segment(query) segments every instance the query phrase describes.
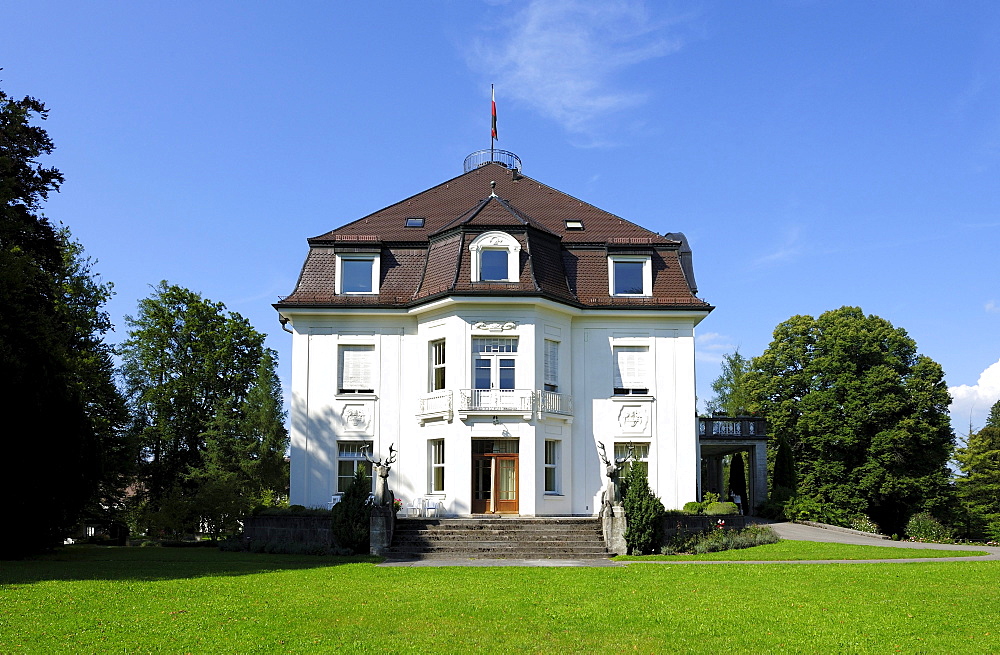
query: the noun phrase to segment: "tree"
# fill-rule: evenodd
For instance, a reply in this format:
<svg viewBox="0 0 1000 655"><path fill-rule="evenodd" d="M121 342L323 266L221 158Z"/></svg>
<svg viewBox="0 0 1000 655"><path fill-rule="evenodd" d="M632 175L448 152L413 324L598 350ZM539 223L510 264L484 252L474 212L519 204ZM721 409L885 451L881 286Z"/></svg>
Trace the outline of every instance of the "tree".
<svg viewBox="0 0 1000 655"><path fill-rule="evenodd" d="M994 540L1000 540L1000 399L992 407L985 426L977 432L970 433L965 447L956 449L956 457L963 475L957 481L958 491L971 520L972 532L978 536L983 534Z"/></svg>
<svg viewBox="0 0 1000 655"><path fill-rule="evenodd" d="M653 493L649 485L646 472L642 467L631 466L622 485L625 489L623 503L626 519L626 529L624 537L629 553L634 554L643 554L656 553L663 542L663 523L666 513L663 504Z"/></svg>
<svg viewBox="0 0 1000 655"><path fill-rule="evenodd" d="M71 239L68 230L58 231L41 212L42 203L62 184L63 176L57 169L43 167L37 160L55 149L46 131L31 122L48 117L44 105L33 97L15 100L0 91L0 324L0 396L6 416L24 418L30 431L7 429L8 464L0 489L9 500L6 522L14 533L0 545L0 556L21 556L61 542L79 520L83 507L96 498L102 480L110 475L103 452L116 451L121 404L113 383L110 352L102 338L111 325L101 307L110 295L111 287L96 280L80 245Z"/></svg>
<svg viewBox="0 0 1000 655"><path fill-rule="evenodd" d="M245 318L191 291L164 281L154 288L153 294L140 302L137 317L125 317L131 328L128 339L122 345L123 375L133 417L131 432L141 448L139 471L146 528L157 527L170 532L195 531L200 523L208 523L213 534L232 526L237 514L266 499L273 500L285 490L283 459L286 444L280 387L274 374L275 355L263 348L264 335L253 329Z"/></svg>
<svg viewBox="0 0 1000 655"><path fill-rule="evenodd" d="M751 401L745 382L746 375L750 369L750 361L741 355L738 349L731 354L724 354L721 366L721 373L711 386L716 395L713 399L707 402L707 410L712 413L721 413L727 416L744 416L748 414Z"/></svg>
<svg viewBox="0 0 1000 655"><path fill-rule="evenodd" d="M766 416L774 442L787 441L796 464L798 494L818 502L827 520L842 523L859 513L866 513L884 528L901 533L908 516L917 511L944 512L954 501L947 462L955 443L947 412L950 399L940 365L917 353L915 342L902 329L875 315L865 316L860 308L844 307L815 317L794 316L776 327L773 341L762 355L754 359L746 383L754 401L750 409Z"/></svg>

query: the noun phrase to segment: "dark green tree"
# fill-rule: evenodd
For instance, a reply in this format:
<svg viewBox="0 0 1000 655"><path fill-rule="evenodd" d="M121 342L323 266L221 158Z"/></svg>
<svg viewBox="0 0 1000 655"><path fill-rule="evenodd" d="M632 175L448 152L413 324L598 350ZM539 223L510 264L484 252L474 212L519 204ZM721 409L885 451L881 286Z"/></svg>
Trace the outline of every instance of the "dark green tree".
<svg viewBox="0 0 1000 655"><path fill-rule="evenodd" d="M947 463L955 443L947 411L950 399L940 365L917 353L915 342L902 329L875 315L864 315L860 308L844 307L818 316L794 316L776 327L773 341L762 355L754 359L746 381L754 402L750 409L765 416L778 444L783 438L791 448L796 465L798 494L819 504L826 520L842 523L860 512L868 515L887 530L901 533L910 514L923 510L943 514L954 502Z"/></svg>
<svg viewBox="0 0 1000 655"><path fill-rule="evenodd" d="M796 479L795 468L791 448L783 437L779 437L774 447L774 461L771 487L774 489L781 488L793 491L796 487Z"/></svg>
<svg viewBox="0 0 1000 655"><path fill-rule="evenodd" d="M371 508L369 501L371 486L371 479L367 471L367 465L361 463L357 468L353 479L339 502L333 507L331 515L333 537L338 547L356 554L368 554L370 546L370 524Z"/></svg>
<svg viewBox="0 0 1000 655"><path fill-rule="evenodd" d="M731 354L723 355L720 375L711 385L715 394L714 398L707 402L706 407L710 413L721 413L727 416L743 416L749 413L751 401L745 381L746 376L750 369L751 361L742 356L738 349Z"/></svg>
<svg viewBox="0 0 1000 655"><path fill-rule="evenodd" d="M187 289L161 281L151 296L140 301L138 316L126 318L131 328L128 339L122 345L123 375L133 417L131 433L142 450L138 468L145 527L175 532L196 530L199 524L208 524L215 533L231 528L239 513L268 498L273 500L282 494L288 482L280 478L286 441L282 420L280 389L274 377L274 356L263 348L264 335L253 329L244 317Z"/></svg>
<svg viewBox="0 0 1000 655"><path fill-rule="evenodd" d="M27 419L28 432L9 427L4 433L11 456L0 487L6 497L21 499L8 505L7 523L17 534L0 542L0 556L20 556L61 542L77 523L85 506L100 493L101 482L109 473L102 453L116 448L116 428L121 406L111 378L112 366L102 335L111 327L102 308L111 287L96 281L80 246L64 230L61 234L41 212L43 202L62 184L63 176L57 169L44 167L37 160L55 149L50 138L34 121L46 119L47 111L41 101L28 97L17 101L0 90L0 396L6 416Z"/></svg>
<svg viewBox="0 0 1000 655"><path fill-rule="evenodd" d="M663 504L653 493L649 485L645 470L637 466L630 466L623 484L624 491L623 506L626 518L626 530L624 536L628 550L632 554L644 554L657 553L663 542L663 524L666 513Z"/></svg>
<svg viewBox="0 0 1000 655"><path fill-rule="evenodd" d="M968 513L972 533L976 536L985 536L995 540L1000 540L1000 399L992 407L985 426L977 432L971 432L965 446L957 449L956 456L962 474L957 481L958 491L963 504Z"/></svg>
<svg viewBox="0 0 1000 655"><path fill-rule="evenodd" d="M749 513L748 509L745 504L748 502L747 493L746 470L743 452L736 452L732 456L729 472L729 488L731 493L740 496L744 505L744 510Z"/></svg>

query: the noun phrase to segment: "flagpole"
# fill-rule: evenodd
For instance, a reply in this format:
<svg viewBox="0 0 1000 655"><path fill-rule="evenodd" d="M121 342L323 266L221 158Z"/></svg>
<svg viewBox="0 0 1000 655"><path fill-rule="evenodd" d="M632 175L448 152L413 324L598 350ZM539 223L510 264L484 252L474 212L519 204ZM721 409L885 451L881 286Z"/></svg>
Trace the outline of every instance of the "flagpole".
<svg viewBox="0 0 1000 655"><path fill-rule="evenodd" d="M491 158L491 162L495 160L495 141L497 136L496 125L497 116L496 115L495 94L494 85L491 83Z"/></svg>

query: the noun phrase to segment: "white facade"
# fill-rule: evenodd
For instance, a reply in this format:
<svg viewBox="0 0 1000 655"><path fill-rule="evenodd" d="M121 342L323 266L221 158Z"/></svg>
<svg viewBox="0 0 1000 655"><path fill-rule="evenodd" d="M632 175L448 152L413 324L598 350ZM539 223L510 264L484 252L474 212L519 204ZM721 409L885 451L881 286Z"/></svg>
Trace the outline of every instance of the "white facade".
<svg viewBox="0 0 1000 655"><path fill-rule="evenodd" d="M473 514L473 440L516 441L515 513L528 516L596 514L600 508L603 472L596 443L602 441L611 455L613 444L631 443L648 452L649 483L669 509L696 499L699 458L695 403L694 328L705 312L589 311L537 299L451 298L413 310L282 311L293 326L291 470L291 504L326 507L338 490L338 477L343 459L356 459L356 449L342 447L347 442L372 442L375 459L386 457L391 443L399 453L390 475L390 487L406 504L419 497L439 499L447 515ZM370 393L342 389L346 349L371 358ZM474 391L477 359L482 380L488 363L491 375L514 375L513 389ZM516 346L516 352L474 353L479 338ZM444 389L435 390L435 344L444 343ZM648 393L615 393L615 384L637 384L629 375L648 381ZM545 349L549 348L549 385L557 390L546 392ZM510 489L491 488L489 496L510 495ZM484 511L503 510L493 498ZM628 368L636 360L646 371Z"/></svg>

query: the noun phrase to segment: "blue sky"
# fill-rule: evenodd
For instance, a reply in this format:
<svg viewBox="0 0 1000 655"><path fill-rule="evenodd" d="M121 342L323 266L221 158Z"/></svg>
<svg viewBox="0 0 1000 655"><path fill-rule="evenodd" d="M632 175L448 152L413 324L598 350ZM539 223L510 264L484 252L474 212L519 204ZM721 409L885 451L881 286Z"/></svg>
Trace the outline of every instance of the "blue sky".
<svg viewBox="0 0 1000 655"><path fill-rule="evenodd" d="M119 294L108 307L122 339L127 315L161 278L191 288L247 317L278 352L288 393L290 336L280 330L271 303L292 290L307 249L305 240L460 174L464 155L489 145L489 84L496 83L501 147L518 153L527 175L661 233L683 230L692 244L700 296L717 306L698 331L699 396L707 400L721 355L738 347L745 356L760 354L779 321L855 304L908 330L922 352L942 364L956 398L952 420L960 433L981 422L1000 392L1000 5L989 2L643 2L511 1L339 3L321 2L14 2L5 4L0 86L12 96L32 95L47 103L56 151L45 164L60 167L68 181L46 207L48 217L67 223Z"/></svg>

